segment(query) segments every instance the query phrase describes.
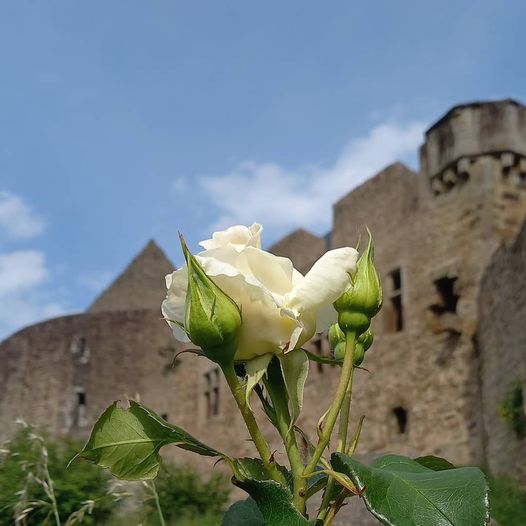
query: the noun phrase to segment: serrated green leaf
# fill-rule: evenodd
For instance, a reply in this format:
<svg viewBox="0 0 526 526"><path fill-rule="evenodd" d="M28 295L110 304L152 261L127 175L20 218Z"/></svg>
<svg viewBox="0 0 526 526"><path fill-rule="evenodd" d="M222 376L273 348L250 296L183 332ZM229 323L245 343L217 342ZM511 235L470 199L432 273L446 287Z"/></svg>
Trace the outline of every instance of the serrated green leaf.
<svg viewBox="0 0 526 526"><path fill-rule="evenodd" d="M370 467L365 466L349 456L339 453L334 453L331 460L334 469L348 475L359 489L364 489L363 497L369 511L384 524L390 526L484 526L489 520L488 487L483 473L477 468L460 468L435 471L426 467L411 459L394 455L388 455L376 459Z"/></svg>
<svg viewBox="0 0 526 526"><path fill-rule="evenodd" d="M223 517L221 526L265 526L264 519L255 502L251 497L243 501L239 501L232 504Z"/></svg>
<svg viewBox="0 0 526 526"><path fill-rule="evenodd" d="M261 459L257 458L244 457L240 458L232 459L232 465L239 480L248 479L252 479L260 481L270 480L272 479L272 475ZM286 469L283 465L276 464L278 470L282 473L290 488L292 487L293 479L291 472Z"/></svg>
<svg viewBox="0 0 526 526"><path fill-rule="evenodd" d="M455 469L455 466L451 463L443 458L429 455L430 456L426 456L415 458L414 460L423 466L435 471L439 471L451 469Z"/></svg>
<svg viewBox="0 0 526 526"><path fill-rule="evenodd" d="M206 456L220 456L226 458L222 453L204 444L182 429L168 423L149 409L134 401L130 401L130 407L126 410L118 407L116 402L106 409L94 426L89 439L83 449L75 458L79 457L95 462L100 466L109 469L112 474L118 478L126 480L145 480L155 478L158 472L160 464L159 450L165 445L172 444L184 449Z"/></svg>
<svg viewBox="0 0 526 526"><path fill-rule="evenodd" d="M309 521L298 512L292 503L292 494L289 488L279 484L272 480L263 480L246 479L242 481L235 481L234 483L246 491L255 501L264 519L266 526L311 526L315 523Z"/></svg>

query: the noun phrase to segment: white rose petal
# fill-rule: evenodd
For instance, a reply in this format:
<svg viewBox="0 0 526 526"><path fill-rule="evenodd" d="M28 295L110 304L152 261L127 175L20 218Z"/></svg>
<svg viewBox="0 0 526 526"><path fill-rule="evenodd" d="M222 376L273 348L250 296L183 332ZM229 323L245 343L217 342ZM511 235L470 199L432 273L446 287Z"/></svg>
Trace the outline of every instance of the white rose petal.
<svg viewBox="0 0 526 526"><path fill-rule="evenodd" d="M203 241L199 243L206 250L228 246L234 247L237 251L241 251L248 246L252 246L256 248L261 248L261 239L262 225L255 223L249 227L239 225L233 226L224 231L216 232L213 234L211 239Z"/></svg>
<svg viewBox="0 0 526 526"><path fill-rule="evenodd" d="M206 249L196 256L207 273L219 287L235 301L240 308L242 316L242 323L236 360L247 361L259 356L288 353L299 348L312 337L317 328L321 330L327 327L328 322L333 320L335 312L331 304L349 287L349 273L353 273L356 267L357 253L353 248L343 248L330 251L318 260L307 275L303 276L294 268L290 260L261 250L261 225L255 223L251 226L234 226L222 232L215 232L210 239L199 243ZM163 314L170 324L177 339L188 341L185 333L175 322L184 323L187 272L185 267L166 277L168 294L162 306Z"/></svg>
<svg viewBox="0 0 526 526"><path fill-rule="evenodd" d="M301 313L307 311L316 311L323 307L331 304L348 288L350 281L349 275L355 272L358 257L358 253L354 248L346 247L332 250L324 254L313 266L306 276L296 284L291 292L285 296L284 307L294 312Z"/></svg>

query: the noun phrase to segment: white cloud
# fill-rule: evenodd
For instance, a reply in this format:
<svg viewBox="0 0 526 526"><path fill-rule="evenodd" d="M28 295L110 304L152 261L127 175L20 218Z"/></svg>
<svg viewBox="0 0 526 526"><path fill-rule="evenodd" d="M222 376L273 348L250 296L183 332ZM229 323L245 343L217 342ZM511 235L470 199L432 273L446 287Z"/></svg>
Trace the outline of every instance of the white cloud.
<svg viewBox="0 0 526 526"><path fill-rule="evenodd" d="M320 234L331 229L332 204L352 189L392 162L416 157L417 148L422 141L425 125L420 122L401 124L394 122L385 122L375 127L364 137L353 139L345 146L333 164L327 167L307 166L289 170L275 163L256 163L252 161L244 161L233 171L224 175L201 177L199 182L211 201L222 211L219 219L211 226L214 230L234 224L249 224L255 221L261 222L272 233L280 233L298 227L306 227Z"/></svg>
<svg viewBox="0 0 526 526"><path fill-rule="evenodd" d="M20 238L31 238L41 233L44 227L44 223L19 196L5 191L0 191L0 232L5 232L8 237L17 239Z"/></svg>
<svg viewBox="0 0 526 526"><path fill-rule="evenodd" d="M49 275L45 266L45 257L43 253L38 251L28 250L26 251L18 251L5 254L0 254L0 298L7 294L14 293L30 289L40 284L46 280Z"/></svg>
<svg viewBox="0 0 526 526"><path fill-rule="evenodd" d="M64 313L64 307L56 300L57 290L47 289L50 275L44 252L37 250L28 249L0 253L0 339L20 327L37 321ZM19 196L5 191L0 191L0 239L29 239L41 233L44 228L44 223Z"/></svg>
<svg viewBox="0 0 526 526"><path fill-rule="evenodd" d="M45 256L42 252L30 250L0 254L0 337L6 335L13 330L42 319L52 317L63 313L65 309L58 303L47 299L42 287L49 278L49 272L46 265Z"/></svg>

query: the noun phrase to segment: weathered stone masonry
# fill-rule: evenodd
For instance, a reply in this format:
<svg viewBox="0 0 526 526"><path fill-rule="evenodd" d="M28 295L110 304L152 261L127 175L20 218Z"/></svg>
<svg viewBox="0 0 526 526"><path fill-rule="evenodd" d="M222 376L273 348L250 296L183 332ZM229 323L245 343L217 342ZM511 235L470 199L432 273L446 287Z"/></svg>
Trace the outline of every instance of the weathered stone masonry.
<svg viewBox="0 0 526 526"><path fill-rule="evenodd" d="M497 408L513 380L526 385L526 228L521 229L526 215L526 107L514 101L465 104L452 109L427 131L420 152L419 174L399 163L391 165L335 203L332 234L325 239L299 229L270 248L277 254L288 256L303 273L326 249L354 244L366 224L375 235L377 263L383 279L385 306L374 323L375 343L364 364L370 372L357 371L352 416L367 415L359 451L364 454L395 452L411 455L438 454L460 464L488 464L492 470L519 476L525 482L525 439L517 437L497 415ZM16 416L46 426L57 435L85 436L103 409L115 399L138 396L160 414L228 452L243 454L252 451L245 430L223 383L216 381L213 364L184 354L170 367L175 350L180 349L158 312L164 292L164 276L173 266L152 241L110 288L102 294L85 314L57 318L23 329L0 344L0 435L9 436ZM337 375L333 367L312 365L301 426L312 431L335 390ZM327 341L322 335L310 345L315 352L328 354Z"/></svg>

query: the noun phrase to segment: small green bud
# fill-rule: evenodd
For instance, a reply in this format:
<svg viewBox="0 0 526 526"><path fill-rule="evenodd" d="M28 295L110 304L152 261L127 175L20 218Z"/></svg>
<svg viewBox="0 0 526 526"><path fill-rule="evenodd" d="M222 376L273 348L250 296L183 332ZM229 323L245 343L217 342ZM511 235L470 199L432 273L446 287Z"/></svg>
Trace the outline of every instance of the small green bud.
<svg viewBox="0 0 526 526"><path fill-rule="evenodd" d="M343 360L345 356L346 347L346 343L344 340L343 342L339 342L335 347L333 353L334 351L334 356L335 360L339 361L343 361Z"/></svg>
<svg viewBox="0 0 526 526"><path fill-rule="evenodd" d="M371 319L378 313L382 304L382 290L379 277L376 269L374 265L374 246L371 234L369 230L369 240L367 248L358 260L356 272L351 278L351 287L338 298L334 304L334 306L338 313L338 323L343 332L355 332L358 336L369 328Z"/></svg>
<svg viewBox="0 0 526 526"><path fill-rule="evenodd" d="M353 362L354 365L357 366L361 365L364 359L365 353L370 347L373 342L373 334L370 328L368 330L360 335L357 340L355 350Z"/></svg>
<svg viewBox="0 0 526 526"><path fill-rule="evenodd" d="M363 345L358 342L357 341L355 348L353 359L353 365L355 366L359 366L363 362L365 353L365 349L364 349Z"/></svg>
<svg viewBox="0 0 526 526"><path fill-rule="evenodd" d="M371 346L373 342L374 338L373 334L370 328L368 330L359 336L358 341L363 347L365 352L366 351L371 347Z"/></svg>
<svg viewBox="0 0 526 526"><path fill-rule="evenodd" d="M367 331L360 335L356 341L353 360L354 366L359 366L363 362L365 354L372 344L373 340L373 336L372 332L369 328ZM343 336L343 340L338 341L334 348L334 358L339 361L343 361L345 355L346 349L345 337L340 329L340 332ZM329 330L329 340L331 333Z"/></svg>
<svg viewBox="0 0 526 526"><path fill-rule="evenodd" d="M345 335L336 322L335 324L331 325L328 332L328 337L330 349L334 351L339 343L343 342L344 344L346 339Z"/></svg>
<svg viewBox="0 0 526 526"><path fill-rule="evenodd" d="M191 341L202 349L203 353L211 360L219 364L227 364L232 363L237 349L238 337L242 322L240 309L234 301L214 283L212 279L208 276L199 262L189 251L184 240L181 235L181 243L188 270L188 285L185 306L185 329Z"/></svg>

